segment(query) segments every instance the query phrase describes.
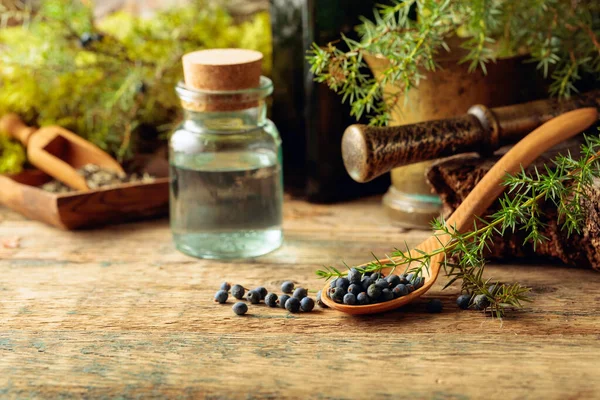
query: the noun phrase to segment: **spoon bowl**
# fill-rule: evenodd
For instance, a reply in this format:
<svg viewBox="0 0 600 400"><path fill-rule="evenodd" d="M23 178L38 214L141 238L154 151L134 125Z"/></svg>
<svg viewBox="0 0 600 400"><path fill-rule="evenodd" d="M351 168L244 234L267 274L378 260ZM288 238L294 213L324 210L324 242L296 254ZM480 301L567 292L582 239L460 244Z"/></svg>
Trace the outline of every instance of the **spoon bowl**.
<svg viewBox="0 0 600 400"><path fill-rule="evenodd" d="M584 131L598 120L598 113L596 108L583 108L565 113L543 124L521 140L504 155L481 180L446 222L446 226L462 233L473 226L474 219L479 216L501 195L504 190L503 182L507 174L514 174L525 168L538 157L552 147ZM420 288L407 295L385 302L366 305L347 305L334 302L329 296L329 282L325 285L322 291L321 300L329 307L350 314L358 315L379 313L392 310L412 302L427 292L434 285L446 254L442 252L430 258L429 268L423 268L424 285ZM452 236L439 230L430 237L410 251L411 257L416 257L423 253L429 253L451 243ZM398 263L397 268L402 267L397 258L379 260L382 264L393 263ZM392 267L382 269L382 274L387 275ZM366 267L367 263L358 267Z"/></svg>

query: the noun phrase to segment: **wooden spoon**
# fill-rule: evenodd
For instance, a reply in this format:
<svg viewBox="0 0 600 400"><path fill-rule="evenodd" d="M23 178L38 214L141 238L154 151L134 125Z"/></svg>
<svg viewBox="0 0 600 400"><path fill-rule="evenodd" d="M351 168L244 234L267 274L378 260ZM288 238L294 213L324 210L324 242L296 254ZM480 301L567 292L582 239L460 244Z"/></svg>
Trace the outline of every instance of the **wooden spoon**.
<svg viewBox="0 0 600 400"><path fill-rule="evenodd" d="M124 171L119 163L108 154L93 144L70 131L58 126L49 126L38 129L26 126L16 114L9 114L0 119L0 129L22 142L27 149L27 156L30 163L51 176L76 190L89 190L85 179L75 170L87 164L94 164L123 175Z"/></svg>
<svg viewBox="0 0 600 400"><path fill-rule="evenodd" d="M506 188L502 185L507 173L512 174L516 173L527 166L545 151L567 139L580 133L598 120L598 113L596 108L584 108L565 113L547 122L532 132L520 141L504 155L484 177L447 221L447 227L456 227L456 231L463 232L472 228L475 216L480 216ZM389 301L368 305L349 305L339 304L330 299L328 294L329 282L323 288L321 298L324 303L331 308L351 314L369 314L382 312L394 309L409 303L426 293L433 285L440 272L441 263L445 255L441 253L431 258L429 273L424 268L425 285L406 296ZM442 242L445 246L451 241L451 236L442 232L438 233L426 240L415 248L421 251L429 253L440 248ZM380 260L384 264L391 261L398 262L396 258ZM420 253L413 249L410 256L417 257ZM387 275L392 268L385 268L382 272Z"/></svg>

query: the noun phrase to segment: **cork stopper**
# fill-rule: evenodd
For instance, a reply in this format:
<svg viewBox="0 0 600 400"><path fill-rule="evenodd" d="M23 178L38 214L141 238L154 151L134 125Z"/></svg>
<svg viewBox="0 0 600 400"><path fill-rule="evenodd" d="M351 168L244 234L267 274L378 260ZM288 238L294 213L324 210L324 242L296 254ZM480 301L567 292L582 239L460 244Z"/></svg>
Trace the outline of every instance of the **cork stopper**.
<svg viewBox="0 0 600 400"><path fill-rule="evenodd" d="M260 84L262 62L263 56L261 52L245 49L211 49L197 51L185 54L182 58L185 86L190 89L201 91L242 91L248 89L258 88ZM241 93L237 94L208 94L199 102L184 102L183 107L199 111L231 111L254 107L258 105L258 101Z"/></svg>

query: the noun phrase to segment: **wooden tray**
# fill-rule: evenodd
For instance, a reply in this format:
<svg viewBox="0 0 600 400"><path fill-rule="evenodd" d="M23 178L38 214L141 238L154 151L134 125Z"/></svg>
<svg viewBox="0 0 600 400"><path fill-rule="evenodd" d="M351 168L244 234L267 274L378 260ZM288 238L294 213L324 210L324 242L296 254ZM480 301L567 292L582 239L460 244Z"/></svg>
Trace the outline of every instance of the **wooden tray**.
<svg viewBox="0 0 600 400"><path fill-rule="evenodd" d="M168 170L162 165L158 173L152 171L153 175L157 177L152 183L128 183L90 191L57 194L46 191L37 187L51 180L49 176L38 170L28 170L16 175L0 175L0 203L32 219L37 220L62 229L69 230L94 227L114 223L118 223L167 215L169 199L169 185Z"/></svg>

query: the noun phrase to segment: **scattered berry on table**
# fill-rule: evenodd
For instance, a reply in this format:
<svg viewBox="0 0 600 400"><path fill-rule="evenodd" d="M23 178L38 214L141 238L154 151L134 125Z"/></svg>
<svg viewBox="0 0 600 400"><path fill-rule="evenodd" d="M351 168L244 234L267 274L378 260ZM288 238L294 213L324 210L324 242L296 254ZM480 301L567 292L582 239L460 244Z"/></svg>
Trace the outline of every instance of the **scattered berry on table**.
<svg viewBox="0 0 600 400"><path fill-rule="evenodd" d="M379 278L374 284L382 290L386 288L389 288L389 284L388 281L382 278Z"/></svg>
<svg viewBox="0 0 600 400"><path fill-rule="evenodd" d="M367 293L370 299L373 300L377 300L381 295L381 289L375 284L371 284L373 285L370 285L367 291Z"/></svg>
<svg viewBox="0 0 600 400"><path fill-rule="evenodd" d="M348 273L347 278L348 279L350 284L358 284L361 282L362 276L360 272L355 268L351 268Z"/></svg>
<svg viewBox="0 0 600 400"><path fill-rule="evenodd" d="M309 312L313 310L315 303L313 299L309 297L305 297L300 300L300 309L301 307L302 311Z"/></svg>
<svg viewBox="0 0 600 400"><path fill-rule="evenodd" d="M299 287L295 289L292 296L293 297L297 298L299 300L307 296L307 289L301 288L303 287Z"/></svg>
<svg viewBox="0 0 600 400"><path fill-rule="evenodd" d="M286 302L291 296L288 295L288 294L284 294L280 296L278 301L279 303L279 307L281 308L285 308L285 304Z"/></svg>
<svg viewBox="0 0 600 400"><path fill-rule="evenodd" d="M228 297L228 292L224 290L221 290L217 291L214 297L215 301L221 304L225 303L227 301Z"/></svg>
<svg viewBox="0 0 600 400"><path fill-rule="evenodd" d="M270 307L277 307L277 302L278 298L277 294L273 293L268 293L265 297L265 304Z"/></svg>
<svg viewBox="0 0 600 400"><path fill-rule="evenodd" d="M390 289L388 288L386 288L382 290L381 295L381 300L385 302L385 301L389 301L394 299L394 295Z"/></svg>
<svg viewBox="0 0 600 400"><path fill-rule="evenodd" d="M345 278L337 278L336 283L336 287L344 289L346 292L350 284L348 279L344 277Z"/></svg>
<svg viewBox="0 0 600 400"><path fill-rule="evenodd" d="M257 304L260 302L261 298L260 293L254 290L250 290L246 295L247 300L251 303L253 304Z"/></svg>
<svg viewBox="0 0 600 400"><path fill-rule="evenodd" d="M358 294L356 298L358 304L361 305L366 305L370 303L369 297L368 296L366 292L362 292Z"/></svg>
<svg viewBox="0 0 600 400"><path fill-rule="evenodd" d="M335 290L330 296L333 301L339 303L343 303L343 299L346 292L344 289L340 288L336 288Z"/></svg>
<svg viewBox="0 0 600 400"><path fill-rule="evenodd" d="M399 284L395 286L392 291L395 297L400 297L405 296L409 293L408 288L405 284Z"/></svg>
<svg viewBox="0 0 600 400"><path fill-rule="evenodd" d="M464 295L461 295L457 298L456 303L458 307L464 310L468 309L469 307L472 296L467 294L462 294Z"/></svg>
<svg viewBox="0 0 600 400"><path fill-rule="evenodd" d="M393 288L397 286L397 285L401 283L400 281L400 277L398 275L392 274L385 278L389 284L389 287Z"/></svg>
<svg viewBox="0 0 600 400"><path fill-rule="evenodd" d="M356 303L356 296L352 293L348 293L344 295L343 299L343 303L347 305L355 305Z"/></svg>
<svg viewBox="0 0 600 400"><path fill-rule="evenodd" d="M221 290L229 291L231 288L231 287L230 283L226 282L223 282L220 287Z"/></svg>
<svg viewBox="0 0 600 400"><path fill-rule="evenodd" d="M295 313L299 311L300 307L300 301L298 298L292 297L285 302L285 308L290 312Z"/></svg>
<svg viewBox="0 0 600 400"><path fill-rule="evenodd" d="M253 290L253 291L258 292L260 296L260 299L263 300L266 296L268 293L267 289L264 287L258 287L254 289Z"/></svg>
<svg viewBox="0 0 600 400"><path fill-rule="evenodd" d="M350 293L354 294L355 296L362 292L363 290L362 286L358 284L351 284L348 288L347 292Z"/></svg>
<svg viewBox="0 0 600 400"><path fill-rule="evenodd" d="M490 301L488 299L484 294L481 294L476 296L475 295L474 302L475 305L478 310L485 310L490 305Z"/></svg>
<svg viewBox="0 0 600 400"><path fill-rule="evenodd" d="M245 289L240 285L236 284L231 288L231 292L232 296L239 300L243 299L245 293Z"/></svg>
<svg viewBox="0 0 600 400"><path fill-rule="evenodd" d="M242 315L246 314L248 310L248 306L243 302L236 302L233 306L232 308L234 313L238 315Z"/></svg>
<svg viewBox="0 0 600 400"><path fill-rule="evenodd" d="M442 312L443 307L443 303L438 299L431 299L426 306L426 310L431 313L438 313Z"/></svg>
<svg viewBox="0 0 600 400"><path fill-rule="evenodd" d="M496 284L495 284L488 286L488 292L489 290L490 294L495 295L500 288L500 286Z"/></svg>
<svg viewBox="0 0 600 400"><path fill-rule="evenodd" d="M316 301L317 305L318 305L322 308L328 308L328 306L323 302L321 298L322 294L322 292L320 291L318 291L316 297Z"/></svg>
<svg viewBox="0 0 600 400"><path fill-rule="evenodd" d="M293 293L294 287L295 286L293 282L291 281L286 281L282 283L281 288L281 289L283 293L289 294Z"/></svg>

